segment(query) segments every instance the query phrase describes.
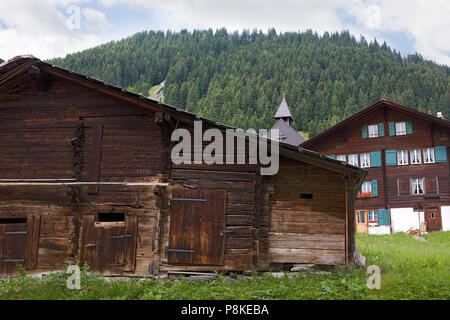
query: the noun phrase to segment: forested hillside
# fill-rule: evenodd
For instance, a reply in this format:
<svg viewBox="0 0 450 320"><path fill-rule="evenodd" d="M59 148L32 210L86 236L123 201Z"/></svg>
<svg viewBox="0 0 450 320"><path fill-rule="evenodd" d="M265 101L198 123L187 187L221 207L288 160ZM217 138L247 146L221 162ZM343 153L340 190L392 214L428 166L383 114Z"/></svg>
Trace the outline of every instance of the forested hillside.
<svg viewBox="0 0 450 320"><path fill-rule="evenodd" d="M369 43L363 38L357 40L347 32L319 35L312 32L277 34L274 28L268 32L247 31L230 33L222 29L216 31L142 32L121 41L113 42L59 59L51 60L56 65L89 75L126 88L147 96L152 87L164 81L164 102L184 108L188 111L228 124L244 128L269 128L274 124L273 116L284 92L295 120L294 127L314 135L381 99L386 99L418 109L435 115L437 111L442 111L446 119L450 119L450 68L426 61L419 55L411 55L405 58L385 44Z"/></svg>

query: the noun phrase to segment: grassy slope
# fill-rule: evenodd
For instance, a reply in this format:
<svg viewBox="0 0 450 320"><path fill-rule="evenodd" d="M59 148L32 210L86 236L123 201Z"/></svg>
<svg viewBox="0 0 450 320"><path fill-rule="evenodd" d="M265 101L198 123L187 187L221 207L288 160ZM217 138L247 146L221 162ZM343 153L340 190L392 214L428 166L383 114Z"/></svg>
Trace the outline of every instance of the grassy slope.
<svg viewBox="0 0 450 320"><path fill-rule="evenodd" d="M306 272L299 273L293 277L275 278L269 275L256 275L251 278L240 278L230 281L220 277L215 281L201 282L172 281L162 282L148 279L138 282L134 280L107 282L103 278L82 275L82 289L71 291L65 288L66 275L61 272L40 280L23 275L19 278L0 280L0 299L450 299L450 232L440 232L426 235L428 242L422 242L404 234L380 236L368 235L357 235L357 242L361 253L367 257L369 265L374 264L381 266L382 274L381 290L369 290L365 285L367 277L364 269L348 269L338 268L330 274L313 274Z"/></svg>

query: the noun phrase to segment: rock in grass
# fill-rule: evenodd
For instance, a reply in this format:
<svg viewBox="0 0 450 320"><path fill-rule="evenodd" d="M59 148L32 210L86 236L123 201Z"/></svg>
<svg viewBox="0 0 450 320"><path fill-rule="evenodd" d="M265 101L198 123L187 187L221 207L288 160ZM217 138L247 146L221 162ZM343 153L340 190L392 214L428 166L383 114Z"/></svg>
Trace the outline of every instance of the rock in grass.
<svg viewBox="0 0 450 320"><path fill-rule="evenodd" d="M296 272L307 271L311 271L311 270L313 266L314 265L296 265L298 266L293 266L290 270L290 272Z"/></svg>
<svg viewBox="0 0 450 320"><path fill-rule="evenodd" d="M196 275L185 278L186 282L201 281L215 280L217 276L214 274L210 274L212 275Z"/></svg>

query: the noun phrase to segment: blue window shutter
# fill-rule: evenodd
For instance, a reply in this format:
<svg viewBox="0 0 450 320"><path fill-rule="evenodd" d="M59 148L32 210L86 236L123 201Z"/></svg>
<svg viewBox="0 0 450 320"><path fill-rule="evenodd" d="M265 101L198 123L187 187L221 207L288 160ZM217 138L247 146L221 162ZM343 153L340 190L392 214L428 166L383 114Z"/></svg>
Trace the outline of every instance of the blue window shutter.
<svg viewBox="0 0 450 320"><path fill-rule="evenodd" d="M412 128L412 122L411 120L407 120L406 123L406 128L407 134L411 134L413 133Z"/></svg>
<svg viewBox="0 0 450 320"><path fill-rule="evenodd" d="M334 159L336 159L336 155L327 155L327 157Z"/></svg>
<svg viewBox="0 0 450 320"><path fill-rule="evenodd" d="M379 225L388 226L390 225L390 218L389 209L379 209L378 212L378 223Z"/></svg>
<svg viewBox="0 0 450 320"><path fill-rule="evenodd" d="M389 122L389 136L395 136L395 126L394 122Z"/></svg>
<svg viewBox="0 0 450 320"><path fill-rule="evenodd" d="M377 197L378 195L378 185L377 180L372 180L372 195L373 197Z"/></svg>
<svg viewBox="0 0 450 320"><path fill-rule="evenodd" d="M375 152L370 152L371 162L371 167L381 167L381 151L373 151Z"/></svg>
<svg viewBox="0 0 450 320"><path fill-rule="evenodd" d="M362 138L366 138L368 137L367 126L368 125L364 124L362 126Z"/></svg>
<svg viewBox="0 0 450 320"><path fill-rule="evenodd" d="M436 163L445 162L447 162L447 153L446 146L437 146L439 147L435 147L435 159Z"/></svg>
<svg viewBox="0 0 450 320"><path fill-rule="evenodd" d="M379 138L380 137L384 137L385 135L384 128L384 124L385 123L382 122L378 123Z"/></svg>
<svg viewBox="0 0 450 320"><path fill-rule="evenodd" d="M396 152L396 150L386 150L385 153L385 160L386 166L392 166L397 165Z"/></svg>

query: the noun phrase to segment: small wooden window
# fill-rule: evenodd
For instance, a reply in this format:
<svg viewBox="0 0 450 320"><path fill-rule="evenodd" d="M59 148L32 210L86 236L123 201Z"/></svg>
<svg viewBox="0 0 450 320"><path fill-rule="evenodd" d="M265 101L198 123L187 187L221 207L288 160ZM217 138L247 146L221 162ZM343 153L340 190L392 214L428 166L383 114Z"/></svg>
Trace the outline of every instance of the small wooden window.
<svg viewBox="0 0 450 320"><path fill-rule="evenodd" d="M313 194L305 193L301 193L300 198L303 199L313 199Z"/></svg>
<svg viewBox="0 0 450 320"><path fill-rule="evenodd" d="M27 219L25 218L6 218L4 219L0 219L0 224L3 225L10 224L14 224L27 223Z"/></svg>
<svg viewBox="0 0 450 320"><path fill-rule="evenodd" d="M98 222L125 222L125 214L123 213L99 213L97 219Z"/></svg>

